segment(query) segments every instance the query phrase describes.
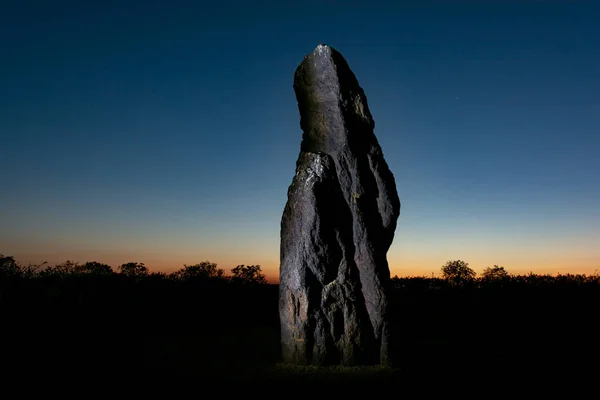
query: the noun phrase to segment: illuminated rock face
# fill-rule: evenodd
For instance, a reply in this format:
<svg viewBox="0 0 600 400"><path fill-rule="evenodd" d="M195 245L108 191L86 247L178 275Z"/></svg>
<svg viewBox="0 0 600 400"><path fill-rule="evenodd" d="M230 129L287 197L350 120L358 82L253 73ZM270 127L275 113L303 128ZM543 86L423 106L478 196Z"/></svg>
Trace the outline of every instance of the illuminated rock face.
<svg viewBox="0 0 600 400"><path fill-rule="evenodd" d="M294 86L300 114L303 137L295 175L290 186L281 224L279 311L280 315L283 361L291 364L334 365L390 365L390 332L388 296L390 277L386 254L393 240L400 209L400 204L393 175L389 169L373 131L374 123L368 108L366 97L356 78L341 54L329 46L320 45L306 57L295 72Z"/></svg>

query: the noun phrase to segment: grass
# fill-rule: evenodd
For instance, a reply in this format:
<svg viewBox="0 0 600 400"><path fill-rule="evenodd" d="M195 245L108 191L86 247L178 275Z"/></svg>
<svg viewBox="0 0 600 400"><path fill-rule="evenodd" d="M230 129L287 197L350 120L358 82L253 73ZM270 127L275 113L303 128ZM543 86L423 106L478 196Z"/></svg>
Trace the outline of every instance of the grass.
<svg viewBox="0 0 600 400"><path fill-rule="evenodd" d="M308 365L308 366L297 365L282 363L277 363L275 366L275 370L284 374L297 374L320 375L334 374L341 375L369 375L385 373L389 373L393 371L391 368L383 366L353 366L349 367L345 366L331 366L325 367Z"/></svg>
<svg viewBox="0 0 600 400"><path fill-rule="evenodd" d="M329 384L345 384L343 385L366 383L376 383L393 382L402 378L400 369L394 369L382 366L329 366L325 367L319 366L306 366L277 363L271 370L267 372L271 380L278 382L287 382L291 381L295 382Z"/></svg>

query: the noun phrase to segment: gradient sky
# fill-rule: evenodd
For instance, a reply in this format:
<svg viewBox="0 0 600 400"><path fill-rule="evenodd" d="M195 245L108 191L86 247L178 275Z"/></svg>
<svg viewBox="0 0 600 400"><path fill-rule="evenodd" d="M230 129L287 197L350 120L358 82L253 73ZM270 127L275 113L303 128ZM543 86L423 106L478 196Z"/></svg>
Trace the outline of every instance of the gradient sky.
<svg viewBox="0 0 600 400"><path fill-rule="evenodd" d="M388 254L392 275L429 275L450 259L465 259L476 272L497 263L513 273L594 273L600 262L600 1L330 1L165 1L135 0L61 1L5 0L0 7L0 182L0 252L23 262L101 261L116 267L128 261L144 262L152 271L169 271L208 259L228 271L238 264L259 264L272 281L278 277L280 220L301 142L298 109L292 85L296 65L321 42L342 52L366 93L375 124L375 133L396 180L402 207L394 242Z"/></svg>

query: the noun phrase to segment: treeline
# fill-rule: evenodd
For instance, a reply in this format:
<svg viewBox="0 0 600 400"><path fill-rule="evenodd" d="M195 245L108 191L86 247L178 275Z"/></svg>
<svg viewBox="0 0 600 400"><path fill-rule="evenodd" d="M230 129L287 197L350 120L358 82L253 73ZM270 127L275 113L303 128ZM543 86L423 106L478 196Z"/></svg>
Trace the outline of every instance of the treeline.
<svg viewBox="0 0 600 400"><path fill-rule="evenodd" d="M155 282L200 282L214 286L226 284L239 284L262 285L268 283L260 265L238 265L227 274L213 262L205 261L191 265L184 264L182 268L170 273L150 272L144 263L136 262L125 263L114 269L109 265L94 261L81 263L68 260L55 265L41 264L21 264L12 257L0 254L0 277L5 284L10 281L26 279L35 279L56 282L67 279L116 278L138 282L144 281ZM581 274L560 273L556 275L530 273L523 275L510 274L504 267L496 265L487 268L479 275L463 260L451 260L441 267L441 278L424 276L392 277L393 288L401 290L410 287L427 288L433 290L439 290L449 288L481 287L488 286L502 287L519 285L536 286L560 286L579 287L600 286L600 274L596 273L591 275Z"/></svg>
<svg viewBox="0 0 600 400"><path fill-rule="evenodd" d="M521 275L510 274L504 267L496 265L486 268L479 276L474 270L470 268L468 263L462 260L452 260L444 264L441 268L441 278L420 276L404 277L392 276L393 287L399 290L413 288L436 291L447 289L452 290L474 288L480 289L491 288L504 288L508 289L529 288L593 288L600 289L600 274L596 273L591 275L581 274L560 273L555 275L545 274L536 274L532 273Z"/></svg>
<svg viewBox="0 0 600 400"><path fill-rule="evenodd" d="M185 266L171 273L151 272L143 263L131 262L120 265L114 270L111 266L97 262L80 263L69 261L54 265L42 265L21 264L11 256L0 255L0 306L5 317L24 324L49 325L60 327L91 326L98 330L117 325L122 329L141 328L161 330L171 326L188 325L199 329L210 323L228 324L230 320L259 322L270 317L277 311L277 304L272 302L276 295L277 286L269 285L259 265L238 265L227 274L214 263L207 261Z"/></svg>
<svg viewBox="0 0 600 400"><path fill-rule="evenodd" d="M61 378L84 375L102 377L108 372L117 376L145 376L156 369L159 376L173 369L182 368L188 372L197 368L195 364L205 364L208 372L220 362L234 365L244 359L243 354L254 351L250 339L257 328L269 339L260 349L271 360L278 352L277 285L268 285L259 265L239 265L227 272L210 261L187 265L171 273L151 272L143 263L133 262L123 264L114 269L104 263L67 261L56 265L27 265L19 263L13 256L0 256L0 351L3 361L16 376L29 376L39 372L43 376L55 374Z"/></svg>
<svg viewBox="0 0 600 400"><path fill-rule="evenodd" d="M206 280L245 284L267 284L266 276L262 273L260 265L239 265L231 270L231 275L226 275L224 270L217 267L217 264L207 261L192 265L185 265L180 269L168 274L160 272L150 272L144 263L132 262L122 264L115 270L109 265L93 261L81 263L68 260L62 263L51 265L46 263L38 264L21 264L12 257L0 254L0 277L6 279L24 278L28 279L41 278L57 278L61 279L81 277L106 277L118 275L136 280L148 279L166 279L175 281Z"/></svg>
<svg viewBox="0 0 600 400"><path fill-rule="evenodd" d="M69 261L54 265L22 265L12 257L0 255L0 306L18 314L22 311L48 315L56 311L83 310L89 314L104 310L115 318L121 315L129 324L145 315L146 321L155 321L159 316L166 320L180 319L187 321L186 315L193 314L196 321L213 319L266 321L275 324L278 318L278 285L269 285L259 265L238 265L227 274L214 263L207 261L192 265L186 265L172 273L152 272L142 263L134 262L124 263L114 270L108 265L97 262L80 263ZM399 314L406 314L406 305L417 304L416 310L445 310L444 314L453 315L447 308L464 309L482 308L487 313L494 309L522 308L526 304L535 304L536 310L547 309L550 313L567 305L587 301L594 305L600 293L600 275L569 274L547 275L540 274L512 275L503 267L495 265L486 269L479 276L462 260L447 261L441 268L441 277L392 277L392 302L399 307Z"/></svg>

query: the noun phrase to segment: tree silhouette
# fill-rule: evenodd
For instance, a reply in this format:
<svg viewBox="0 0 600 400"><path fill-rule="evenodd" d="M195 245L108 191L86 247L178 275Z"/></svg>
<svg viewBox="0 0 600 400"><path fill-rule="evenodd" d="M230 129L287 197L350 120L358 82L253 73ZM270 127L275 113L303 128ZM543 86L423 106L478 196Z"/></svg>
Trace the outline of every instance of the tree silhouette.
<svg viewBox="0 0 600 400"><path fill-rule="evenodd" d="M19 264L15 261L14 257L10 256L5 256L2 254L0 254L0 277L17 277L21 275L21 269Z"/></svg>
<svg viewBox="0 0 600 400"><path fill-rule="evenodd" d="M43 276L48 276L62 278L66 278L75 274L80 270L81 266L78 262L67 260L65 262L51 266L48 267L39 273Z"/></svg>
<svg viewBox="0 0 600 400"><path fill-rule="evenodd" d="M212 263L208 261L204 261L198 264L190 265L186 265L181 269L176 271L171 274L171 277L179 280L202 279L220 279L224 277L224 270L217 268L217 263Z"/></svg>
<svg viewBox="0 0 600 400"><path fill-rule="evenodd" d="M441 269L442 274L442 278L453 284L460 285L474 280L476 273L475 271L468 267L469 264L461 260L454 260L452 261L448 261Z"/></svg>
<svg viewBox="0 0 600 400"><path fill-rule="evenodd" d="M37 275L39 271L46 263L45 261L41 264L31 264L23 265L18 262L11 256L5 256L2 254L0 254L0 277L9 278L33 278Z"/></svg>
<svg viewBox="0 0 600 400"><path fill-rule="evenodd" d="M93 261L91 262L86 262L85 264L78 266L77 271L78 272L83 274L87 274L95 276L108 276L113 274L114 272L109 265Z"/></svg>
<svg viewBox="0 0 600 400"><path fill-rule="evenodd" d="M489 267L485 268L482 274L482 278L488 280L495 280L507 278L509 275L507 271L502 266L494 265L493 267Z"/></svg>
<svg viewBox="0 0 600 400"><path fill-rule="evenodd" d="M265 275L261 273L261 269L260 265L251 265L247 266L243 265L239 265L231 270L233 274L232 278L231 278L234 283L253 284L266 284L267 282Z"/></svg>
<svg viewBox="0 0 600 400"><path fill-rule="evenodd" d="M119 273L125 276L132 277L144 277L148 275L149 271L147 267L142 263L132 262L131 262L120 265L118 268Z"/></svg>
<svg viewBox="0 0 600 400"><path fill-rule="evenodd" d="M4 299L5 285L9 286L8 281L12 278L17 278L21 277L21 269L19 264L15 261L14 257L10 256L5 256L2 254L0 254L0 306Z"/></svg>

